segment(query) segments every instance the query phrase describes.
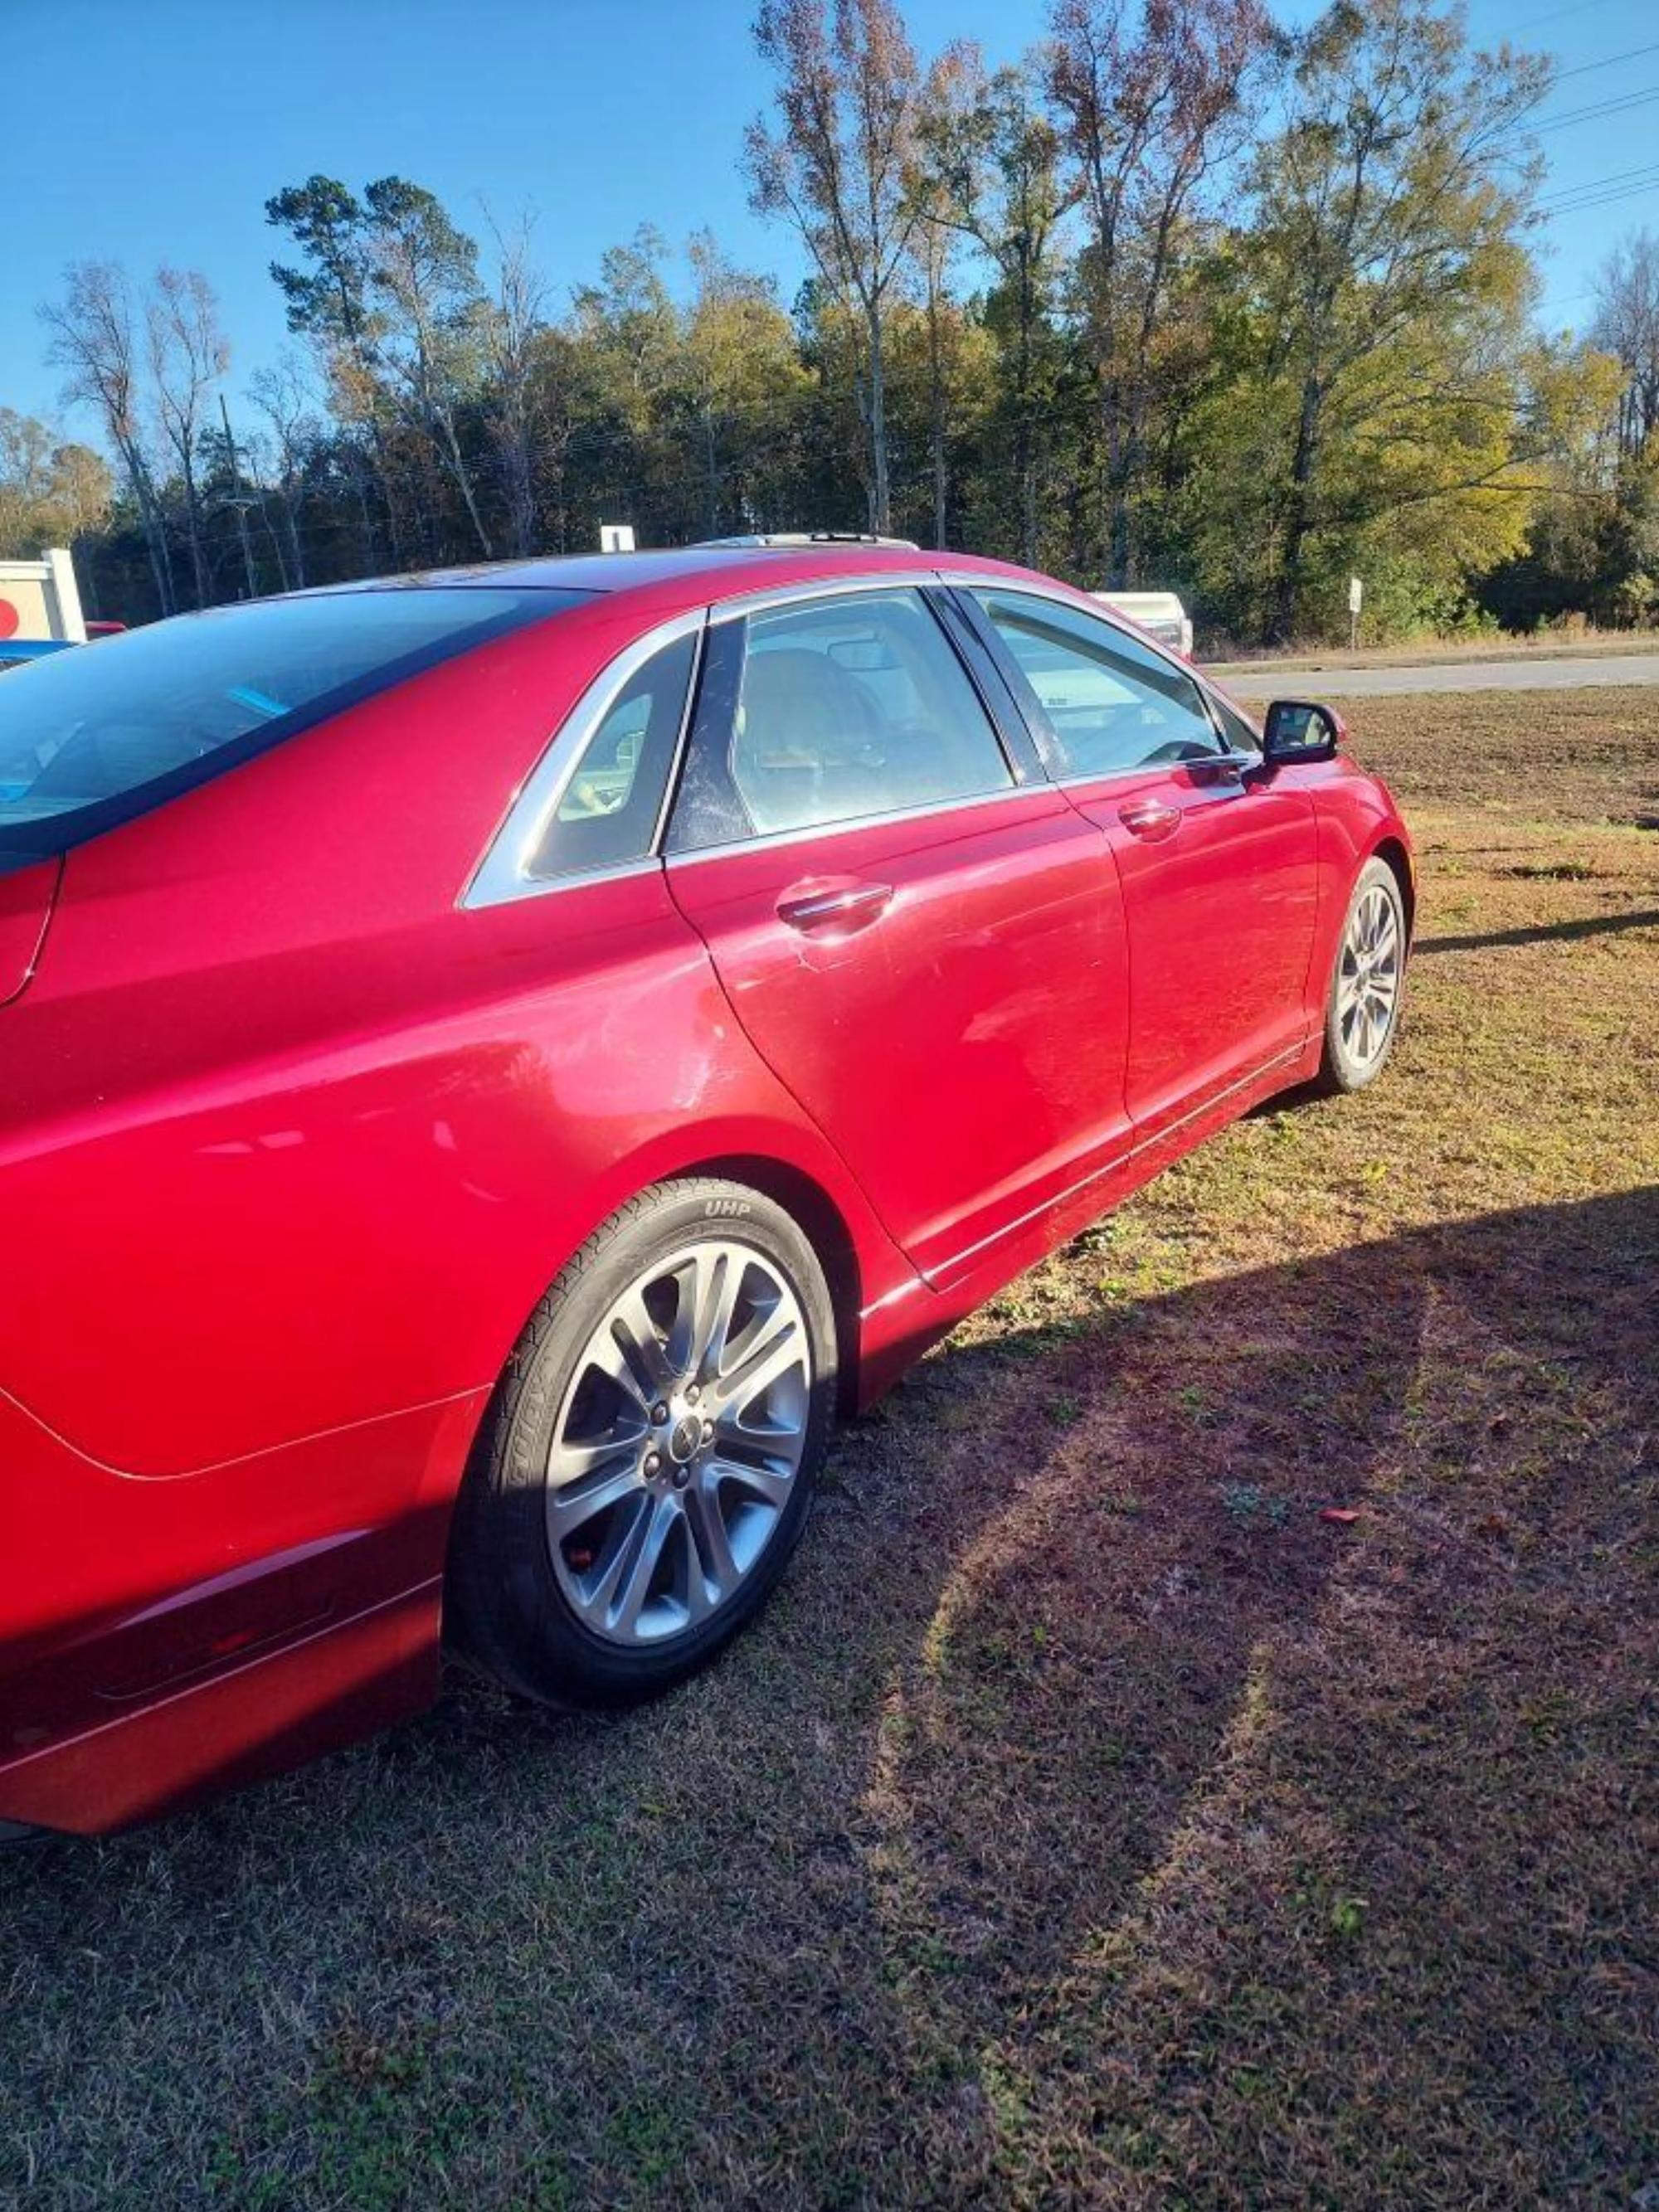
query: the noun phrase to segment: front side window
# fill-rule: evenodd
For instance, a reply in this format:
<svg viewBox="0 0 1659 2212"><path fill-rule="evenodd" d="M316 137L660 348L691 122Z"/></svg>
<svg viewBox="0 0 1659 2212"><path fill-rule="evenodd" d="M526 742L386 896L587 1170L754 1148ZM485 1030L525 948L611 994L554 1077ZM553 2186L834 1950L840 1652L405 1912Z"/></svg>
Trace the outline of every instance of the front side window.
<svg viewBox="0 0 1659 2212"><path fill-rule="evenodd" d="M1223 747L1197 684L1180 669L1113 625L1056 601L1012 592L981 590L974 594L1006 647L1024 687L1024 703L1049 731L1068 776L1103 775L1139 767L1213 757Z"/></svg>
<svg viewBox="0 0 1659 2212"><path fill-rule="evenodd" d="M902 589L832 596L746 618L742 672L731 729L730 775L752 830L763 835L831 824L1011 789L1013 778L975 689L919 590Z"/></svg>
<svg viewBox="0 0 1659 2212"><path fill-rule="evenodd" d="M638 860L650 854L660 806L677 746L696 657L696 638L689 633L665 644L634 672L603 713L571 773L526 872L538 879L574 874Z"/></svg>
<svg viewBox="0 0 1659 2212"><path fill-rule="evenodd" d="M0 693L0 854L60 851L325 716L504 631L554 615L589 595L573 592L420 586L297 596L193 614L68 650L8 673Z"/></svg>

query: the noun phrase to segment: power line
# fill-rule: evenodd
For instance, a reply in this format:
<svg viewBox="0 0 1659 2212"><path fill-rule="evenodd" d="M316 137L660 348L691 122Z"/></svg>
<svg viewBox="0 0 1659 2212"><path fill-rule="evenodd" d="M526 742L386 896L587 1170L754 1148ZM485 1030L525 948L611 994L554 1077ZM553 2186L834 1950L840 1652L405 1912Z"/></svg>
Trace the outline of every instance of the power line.
<svg viewBox="0 0 1659 2212"><path fill-rule="evenodd" d="M1530 17L1510 27L1510 36L1517 37L1533 29L1571 15L1580 15L1598 6L1611 4L1611 0L1576 0L1576 4L1553 7L1540 15Z"/></svg>
<svg viewBox="0 0 1659 2212"><path fill-rule="evenodd" d="M1659 171L1643 181L1625 185L1545 210L1545 220L1553 222L1560 216L1573 215L1620 202L1659 190Z"/></svg>
<svg viewBox="0 0 1659 2212"><path fill-rule="evenodd" d="M1550 118L1531 127L1535 136L1564 127L1623 112L1650 103L1659 97L1659 85L1622 94ZM1529 127L1516 125L1516 130Z"/></svg>
<svg viewBox="0 0 1659 2212"><path fill-rule="evenodd" d="M1558 84L1581 75L1594 72L1630 60L1659 52L1659 42L1654 42L1557 73L1553 80Z"/></svg>
<svg viewBox="0 0 1659 2212"><path fill-rule="evenodd" d="M1558 207L1586 193L1598 193L1605 187L1637 181L1644 181L1659 175L1659 164L1646 163L1596 179L1582 180L1578 185L1563 187L1559 191L1546 197L1540 204L1541 208L1547 210Z"/></svg>

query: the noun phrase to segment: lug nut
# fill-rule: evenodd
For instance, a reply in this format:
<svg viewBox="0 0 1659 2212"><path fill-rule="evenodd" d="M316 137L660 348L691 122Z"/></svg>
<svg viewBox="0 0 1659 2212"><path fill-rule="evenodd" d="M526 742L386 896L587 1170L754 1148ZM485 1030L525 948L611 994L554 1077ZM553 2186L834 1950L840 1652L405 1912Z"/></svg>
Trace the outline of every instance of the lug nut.
<svg viewBox="0 0 1659 2212"><path fill-rule="evenodd" d="M712 1440L714 1434L714 1425L711 1421L705 1419L702 1424L702 1433L703 1441L707 1443Z"/></svg>
<svg viewBox="0 0 1659 2212"><path fill-rule="evenodd" d="M648 1474L655 1474L659 1471L662 1464L660 1455L653 1451L647 1455L644 1462L645 1472Z"/></svg>
<svg viewBox="0 0 1659 2212"><path fill-rule="evenodd" d="M698 1387L694 1383L688 1387L684 1394L687 1402L692 1404L697 1403L700 1396L700 1391Z"/></svg>
<svg viewBox="0 0 1659 2212"><path fill-rule="evenodd" d="M653 1407L651 1418L654 1424L665 1424L668 1418L668 1408L665 1403L659 1402Z"/></svg>

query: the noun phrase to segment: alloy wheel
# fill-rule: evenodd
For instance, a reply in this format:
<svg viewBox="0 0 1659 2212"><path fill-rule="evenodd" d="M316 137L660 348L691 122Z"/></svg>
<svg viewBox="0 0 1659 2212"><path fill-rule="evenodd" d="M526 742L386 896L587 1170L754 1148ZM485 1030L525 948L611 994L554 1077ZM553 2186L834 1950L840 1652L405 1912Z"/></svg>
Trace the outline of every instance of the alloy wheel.
<svg viewBox="0 0 1659 2212"><path fill-rule="evenodd" d="M561 1407L549 1460L545 1496L548 1542L561 1589L585 1626L610 1643L638 1647L701 1626L727 1604L777 1531L805 1448L812 1380L811 1342L797 1295L776 1263L747 1244L713 1239L691 1243L634 1279L587 1340Z"/></svg>
<svg viewBox="0 0 1659 2212"><path fill-rule="evenodd" d="M1342 945L1337 989L1337 1015L1344 1049L1358 1069L1368 1068L1380 1058L1391 1034L1401 986L1401 927L1396 907L1383 885L1374 882L1366 888L1351 915Z"/></svg>

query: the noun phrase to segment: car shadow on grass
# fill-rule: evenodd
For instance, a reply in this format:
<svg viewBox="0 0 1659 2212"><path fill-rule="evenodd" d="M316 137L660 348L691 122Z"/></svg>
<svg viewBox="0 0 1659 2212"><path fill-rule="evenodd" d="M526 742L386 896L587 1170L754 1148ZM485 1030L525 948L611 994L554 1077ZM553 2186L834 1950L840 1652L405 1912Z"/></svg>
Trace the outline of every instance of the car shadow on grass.
<svg viewBox="0 0 1659 2212"><path fill-rule="evenodd" d="M1436 936L1419 939L1413 946L1413 957L1556 942L1571 942L1606 934L1659 926L1659 908L1644 908L1482 933Z"/></svg>
<svg viewBox="0 0 1659 2212"><path fill-rule="evenodd" d="M1650 1708L1652 1439L1659 1427L1659 1193L1650 1190L1458 1222L1129 1301L1104 1272L1109 1231L1073 1247L1055 1319L1019 1286L839 1443L808 1546L765 1619L708 1678L617 1720L546 1717L459 1675L433 1715L379 1741L173 1824L4 1866L9 1997L0 2026L0 2188L27 2168L77 2202L104 2184L173 2201L184 2172L205 2201L419 2203L441 2179L471 2202L830 2202L1391 2203L1590 2196L1638 2174L1644 2057L1639 1712Z"/></svg>

